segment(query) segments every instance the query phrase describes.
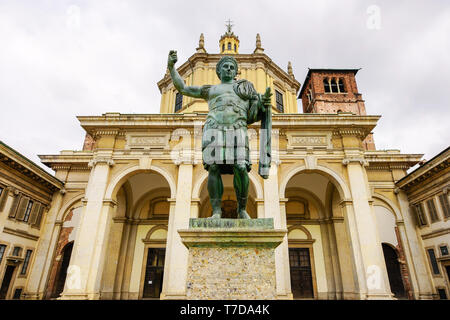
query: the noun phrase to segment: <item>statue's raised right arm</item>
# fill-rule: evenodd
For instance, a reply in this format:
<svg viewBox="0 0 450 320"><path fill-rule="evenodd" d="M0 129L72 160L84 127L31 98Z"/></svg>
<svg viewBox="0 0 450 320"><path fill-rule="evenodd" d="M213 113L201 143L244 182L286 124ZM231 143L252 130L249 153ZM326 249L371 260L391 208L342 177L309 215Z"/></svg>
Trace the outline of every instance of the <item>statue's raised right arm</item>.
<svg viewBox="0 0 450 320"><path fill-rule="evenodd" d="M173 82L175 87L181 94L197 98L205 98L202 93L202 88L198 86L186 86L183 80L179 74L174 66L178 59L177 56L177 51L171 50L168 57L168 68Z"/></svg>

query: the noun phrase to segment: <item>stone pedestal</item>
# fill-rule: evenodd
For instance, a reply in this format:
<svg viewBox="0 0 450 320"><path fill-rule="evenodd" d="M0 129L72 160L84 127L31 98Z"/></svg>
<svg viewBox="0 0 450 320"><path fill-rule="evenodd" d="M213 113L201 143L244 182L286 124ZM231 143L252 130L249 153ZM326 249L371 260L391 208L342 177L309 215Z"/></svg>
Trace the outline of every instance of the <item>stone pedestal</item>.
<svg viewBox="0 0 450 320"><path fill-rule="evenodd" d="M275 230L273 226L273 218L267 219L190 219L189 229L178 231L185 246L189 249L187 282L186 287L186 298L195 300L206 299L276 299L277 295L276 286L275 249L283 240L287 230Z"/></svg>

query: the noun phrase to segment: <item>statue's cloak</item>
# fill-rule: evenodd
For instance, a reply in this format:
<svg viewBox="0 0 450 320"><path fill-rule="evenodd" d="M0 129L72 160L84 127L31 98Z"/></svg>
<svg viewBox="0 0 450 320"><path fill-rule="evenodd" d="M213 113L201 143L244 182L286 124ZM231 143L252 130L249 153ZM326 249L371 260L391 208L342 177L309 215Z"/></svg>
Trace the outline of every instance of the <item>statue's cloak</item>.
<svg viewBox="0 0 450 320"><path fill-rule="evenodd" d="M256 91L252 83L244 79L238 81L234 84L233 88L236 94L242 99L250 101L247 116L247 124L251 124L258 121L261 121L259 155L259 166L258 171L259 175L265 179L268 179L271 161L271 133L272 129L271 108L269 107L265 111L262 101L262 95Z"/></svg>

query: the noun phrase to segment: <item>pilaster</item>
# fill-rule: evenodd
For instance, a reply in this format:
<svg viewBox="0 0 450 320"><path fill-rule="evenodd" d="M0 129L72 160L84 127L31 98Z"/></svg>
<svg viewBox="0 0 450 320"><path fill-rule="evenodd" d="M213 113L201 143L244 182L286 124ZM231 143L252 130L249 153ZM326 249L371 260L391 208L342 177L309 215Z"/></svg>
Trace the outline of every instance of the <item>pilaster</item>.
<svg viewBox="0 0 450 320"><path fill-rule="evenodd" d="M188 162L183 162L179 164L176 197L175 203L171 202L167 240L165 267L165 274L161 299L184 299L186 294L186 283L188 259L188 251L181 241L178 230L188 227L191 210L192 183L193 173L193 164Z"/></svg>
<svg viewBox="0 0 450 320"><path fill-rule="evenodd" d="M109 177L110 166L114 165L114 161L106 155L102 156L98 156L92 160L89 165L92 169L86 191L86 197L87 201L80 218L80 222L76 236L70 264L68 268L68 274L64 290L62 295L62 299L99 299L100 295L100 283L103 271L104 261L107 245L112 207L116 204L110 200L103 200Z"/></svg>
<svg viewBox="0 0 450 320"><path fill-rule="evenodd" d="M44 298L44 292L47 282L53 255L59 234L61 226L62 225L56 224L57 216L61 208L62 202L64 195L60 192L53 194L52 205L46 215L43 223L41 227L41 234L37 245L33 264L30 269L30 273L25 286L25 297L28 299L40 299Z"/></svg>
<svg viewBox="0 0 450 320"><path fill-rule="evenodd" d="M274 227L277 229L282 229L286 228L286 219L281 219L280 202L278 180L278 164L272 161L268 179L264 179L264 218L274 218ZM277 293L279 299L292 299L292 295L289 287L286 287L287 282L286 278L290 277L289 272L285 273L288 269L289 258L288 257L288 241L287 234L283 237L283 241L275 250L276 277Z"/></svg>
<svg viewBox="0 0 450 320"><path fill-rule="evenodd" d="M356 231L361 249L361 253L363 270L363 275L365 276L367 292L365 298L370 299L392 299L388 277L381 245L378 234L376 220L370 204L371 197L369 193L367 180L364 167L367 163L364 159L358 158L348 158L343 161L343 165L347 165L347 169L353 201L354 214Z"/></svg>
<svg viewBox="0 0 450 320"><path fill-rule="evenodd" d="M427 270L427 261L422 248L423 247L418 236L414 222L410 215L407 197L404 191L398 190L397 193L397 197L402 214L404 223L399 225L399 232L403 243L411 278L411 282L413 286L413 290L415 299L433 299L432 281L429 273Z"/></svg>

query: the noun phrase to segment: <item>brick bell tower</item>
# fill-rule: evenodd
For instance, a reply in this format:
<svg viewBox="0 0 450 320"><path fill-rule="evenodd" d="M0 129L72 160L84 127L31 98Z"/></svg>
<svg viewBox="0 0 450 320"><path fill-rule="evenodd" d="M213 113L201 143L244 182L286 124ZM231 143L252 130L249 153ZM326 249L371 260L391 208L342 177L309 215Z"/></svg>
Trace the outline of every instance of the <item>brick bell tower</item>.
<svg viewBox="0 0 450 320"><path fill-rule="evenodd" d="M303 111L305 113L334 114L332 113L350 112L356 115L366 115L365 105L361 95L358 91L355 76L359 69L309 69L305 80L298 97L302 101ZM372 132L364 139L364 148L367 150L375 150L375 146Z"/></svg>

